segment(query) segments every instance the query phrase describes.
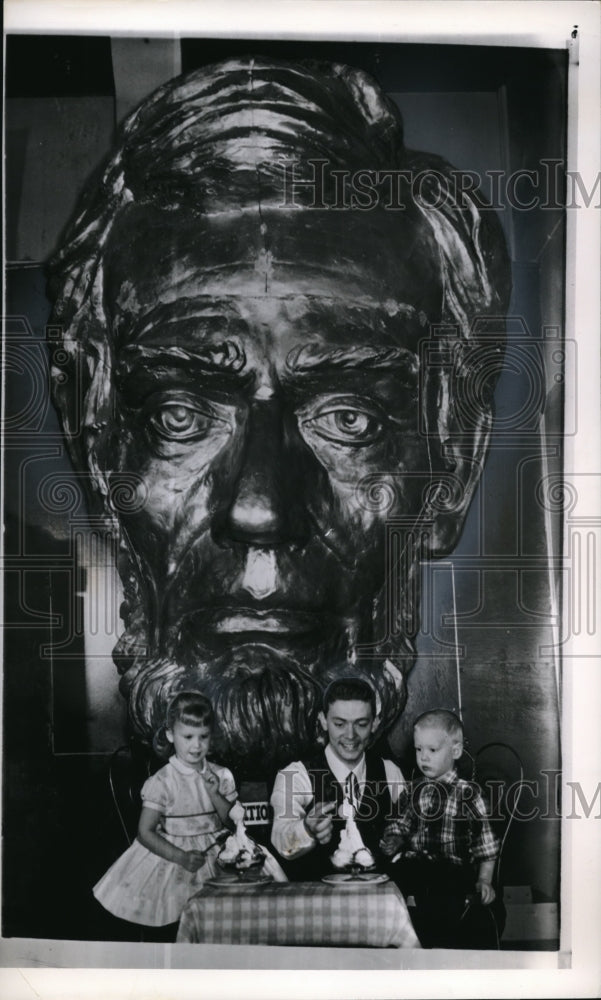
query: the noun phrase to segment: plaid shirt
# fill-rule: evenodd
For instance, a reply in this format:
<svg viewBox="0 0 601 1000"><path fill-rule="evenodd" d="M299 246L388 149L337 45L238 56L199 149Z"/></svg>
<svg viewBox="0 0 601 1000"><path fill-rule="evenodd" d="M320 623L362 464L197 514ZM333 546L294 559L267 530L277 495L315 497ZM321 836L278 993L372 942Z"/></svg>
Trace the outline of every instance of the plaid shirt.
<svg viewBox="0 0 601 1000"><path fill-rule="evenodd" d="M400 796L398 807L398 817L389 822L385 829L384 838L389 844L392 837L399 836L399 849L405 857L425 857L431 859L445 859L457 865L496 858L499 850L498 840L491 828L487 816L487 809L480 790L476 784L458 777L454 769L434 781L421 779Z"/></svg>

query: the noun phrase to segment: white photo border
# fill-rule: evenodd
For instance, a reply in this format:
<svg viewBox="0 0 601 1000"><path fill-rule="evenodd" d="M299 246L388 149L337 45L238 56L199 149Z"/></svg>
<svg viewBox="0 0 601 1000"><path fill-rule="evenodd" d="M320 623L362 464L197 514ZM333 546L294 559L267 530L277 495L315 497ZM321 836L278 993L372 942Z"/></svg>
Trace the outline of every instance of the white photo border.
<svg viewBox="0 0 601 1000"><path fill-rule="evenodd" d="M597 996L601 969L598 943L601 933L601 826L593 808L589 819L562 822L562 899L560 952L554 953L500 953L508 967L491 969L476 953L462 953L462 969L442 968L444 955L434 971L425 959L417 964L400 957L394 970L382 971L375 952L371 969L350 969L340 952L324 951L322 968L291 975L284 949L248 947L241 969L220 968L231 949L214 947L207 958L215 968L185 971L167 968L175 959L172 946L143 946L146 968L137 971L102 967L128 946L95 942L2 941L3 963L23 967L0 969L0 991L15 1000L33 994L42 998L159 997L256 997L478 997ZM310 40L383 41L569 48L568 169L579 171L590 191L599 170L599 127L600 3L583 0L500 0L485 4L468 0L423 0L416 2L341 0L267 0L251 5L237 0L199 3L195 0L80 0L79 4L41 0L5 0L5 33L140 35L140 23L145 37L236 37ZM578 340L577 435L565 439L564 474L588 472L587 510L591 511L591 531L599 537L601 502L599 391L599 210L593 204L567 213L566 336ZM564 654L563 738L564 802L571 802L571 781L578 781L591 802L601 769L601 682L599 636L601 586L588 595L596 604L596 634L573 636ZM86 961L97 961L98 969L54 967L76 965L86 951Z"/></svg>

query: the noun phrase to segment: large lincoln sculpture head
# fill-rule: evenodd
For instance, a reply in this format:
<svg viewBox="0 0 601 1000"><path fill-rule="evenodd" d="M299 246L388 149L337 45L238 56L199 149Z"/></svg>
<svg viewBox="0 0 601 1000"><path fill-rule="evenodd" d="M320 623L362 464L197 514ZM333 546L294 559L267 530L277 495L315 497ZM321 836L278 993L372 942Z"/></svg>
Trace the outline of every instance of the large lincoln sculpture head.
<svg viewBox="0 0 601 1000"><path fill-rule="evenodd" d="M105 174L90 187L52 268L53 318L65 334L54 369L54 395L75 466L88 474L91 505L119 540L124 630L113 651L134 730L147 742L177 689L199 689L214 702L221 758L249 771L284 763L314 744L323 689L339 675L362 674L376 689L379 733L402 711L418 625L418 562L453 550L487 453L509 285L507 258L497 219L479 205L444 160L405 149L399 112L368 75L341 65L282 63L248 58L215 65L171 82L155 93L127 120Z"/></svg>

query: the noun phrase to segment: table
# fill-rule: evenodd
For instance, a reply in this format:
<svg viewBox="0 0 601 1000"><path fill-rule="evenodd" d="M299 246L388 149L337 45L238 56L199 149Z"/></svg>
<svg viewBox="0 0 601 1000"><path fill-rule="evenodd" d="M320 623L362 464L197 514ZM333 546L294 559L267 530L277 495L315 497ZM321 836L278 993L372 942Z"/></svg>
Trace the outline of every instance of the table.
<svg viewBox="0 0 601 1000"><path fill-rule="evenodd" d="M235 888L207 886L189 900L181 916L177 941L194 943L393 947L420 948L403 896L394 883L335 886L318 882L271 882L260 884L246 884Z"/></svg>

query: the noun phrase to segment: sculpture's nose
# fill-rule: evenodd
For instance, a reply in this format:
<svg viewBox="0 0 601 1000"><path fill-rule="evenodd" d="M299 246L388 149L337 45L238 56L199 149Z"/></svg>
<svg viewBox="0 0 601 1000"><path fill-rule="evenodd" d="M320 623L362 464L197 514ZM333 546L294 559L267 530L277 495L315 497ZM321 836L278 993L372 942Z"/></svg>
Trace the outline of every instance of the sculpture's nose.
<svg viewBox="0 0 601 1000"><path fill-rule="evenodd" d="M303 501L304 490L301 483L303 462L299 454L300 440L296 426L287 426L282 406L275 400L253 402L250 409L243 448L237 471L232 476L233 484L218 530L221 540L231 540L259 547L271 547L285 543L304 544L308 538L309 528Z"/></svg>

